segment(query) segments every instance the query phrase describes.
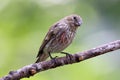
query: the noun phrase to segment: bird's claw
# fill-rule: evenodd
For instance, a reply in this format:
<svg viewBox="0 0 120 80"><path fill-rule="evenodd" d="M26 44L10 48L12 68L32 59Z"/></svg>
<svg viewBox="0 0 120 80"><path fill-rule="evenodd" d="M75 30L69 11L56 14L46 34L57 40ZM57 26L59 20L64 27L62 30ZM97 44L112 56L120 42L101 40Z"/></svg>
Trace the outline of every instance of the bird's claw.
<svg viewBox="0 0 120 80"><path fill-rule="evenodd" d="M62 54L66 54L66 58L69 58L70 62L72 59L72 55L66 52L61 52Z"/></svg>
<svg viewBox="0 0 120 80"><path fill-rule="evenodd" d="M53 57L55 58L51 58L53 63L56 64L57 64L56 59L58 56Z"/></svg>

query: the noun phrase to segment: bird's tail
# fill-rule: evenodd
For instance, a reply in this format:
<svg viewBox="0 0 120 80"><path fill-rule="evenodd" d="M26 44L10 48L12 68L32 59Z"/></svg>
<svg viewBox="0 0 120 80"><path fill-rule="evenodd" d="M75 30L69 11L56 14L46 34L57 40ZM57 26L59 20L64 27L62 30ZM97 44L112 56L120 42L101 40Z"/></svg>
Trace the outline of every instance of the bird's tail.
<svg viewBox="0 0 120 80"><path fill-rule="evenodd" d="M40 61L45 61L49 56L49 54L45 53L43 53L39 55L37 61L34 63L42 62Z"/></svg>

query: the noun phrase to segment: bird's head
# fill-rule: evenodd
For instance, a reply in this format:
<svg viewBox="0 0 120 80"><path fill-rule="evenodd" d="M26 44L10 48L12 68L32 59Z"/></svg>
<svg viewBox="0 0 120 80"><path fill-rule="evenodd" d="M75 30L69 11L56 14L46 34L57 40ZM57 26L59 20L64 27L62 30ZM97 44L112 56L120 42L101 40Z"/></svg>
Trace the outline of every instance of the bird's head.
<svg viewBox="0 0 120 80"><path fill-rule="evenodd" d="M73 14L72 15L65 17L66 22L71 26L73 26L77 27L81 25L82 23L82 19L79 15Z"/></svg>

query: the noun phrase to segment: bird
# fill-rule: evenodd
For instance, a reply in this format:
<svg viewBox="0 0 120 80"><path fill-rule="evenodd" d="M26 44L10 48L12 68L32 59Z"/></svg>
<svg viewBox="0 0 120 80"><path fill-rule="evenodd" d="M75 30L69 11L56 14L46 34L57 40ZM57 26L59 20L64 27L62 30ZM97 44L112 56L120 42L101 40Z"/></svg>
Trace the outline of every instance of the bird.
<svg viewBox="0 0 120 80"><path fill-rule="evenodd" d="M83 23L82 19L79 15L75 14L70 14L72 15L69 15L63 18L52 25L49 29L39 49L36 62L34 63L37 63L43 61L45 61L49 56L52 60L53 58L51 55L51 54L56 53L67 53L65 52L61 52L68 47L72 42L75 36L77 30L80 25L81 27L82 22Z"/></svg>

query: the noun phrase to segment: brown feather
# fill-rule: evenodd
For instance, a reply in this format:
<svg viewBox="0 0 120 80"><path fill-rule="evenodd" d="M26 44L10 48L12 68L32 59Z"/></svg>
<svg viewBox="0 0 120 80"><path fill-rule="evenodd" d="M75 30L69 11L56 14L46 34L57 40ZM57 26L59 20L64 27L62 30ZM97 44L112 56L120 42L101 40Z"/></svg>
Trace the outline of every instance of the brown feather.
<svg viewBox="0 0 120 80"><path fill-rule="evenodd" d="M69 16L68 16L62 19L56 23L52 26L50 28L43 41L38 53L37 58L38 58L36 62L40 62L46 60L49 56L49 54L54 53L58 53L62 51L66 48L71 44L73 39L74 39L76 31L79 25L80 26L82 23L82 18L80 16L76 15L71 15Z"/></svg>
<svg viewBox="0 0 120 80"><path fill-rule="evenodd" d="M46 45L50 40L53 36L56 33L53 31L54 28L53 28L53 26L49 29L49 32L46 35L42 43L41 47L40 47L37 57L39 59L36 62L42 61L48 58L47 57L50 56L47 53L45 55L44 53L43 50ZM55 28L58 25L58 23L54 25ZM44 59L43 57L45 57ZM52 28L53 28L53 29Z"/></svg>
<svg viewBox="0 0 120 80"><path fill-rule="evenodd" d="M49 56L49 54L43 53L41 54L40 54L36 62L34 63L36 63L46 60Z"/></svg>

